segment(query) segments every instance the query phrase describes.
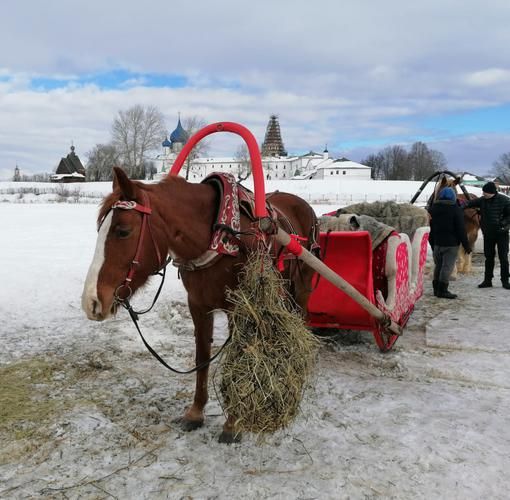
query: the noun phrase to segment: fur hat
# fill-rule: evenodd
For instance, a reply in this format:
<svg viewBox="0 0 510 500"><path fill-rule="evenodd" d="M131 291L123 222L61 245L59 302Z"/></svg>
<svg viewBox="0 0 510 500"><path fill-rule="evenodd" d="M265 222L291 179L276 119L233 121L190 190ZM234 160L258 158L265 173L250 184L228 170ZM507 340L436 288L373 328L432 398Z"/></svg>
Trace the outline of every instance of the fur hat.
<svg viewBox="0 0 510 500"><path fill-rule="evenodd" d="M494 194L497 193L497 188L495 184L496 183L489 181L491 182L487 182L482 188L482 191L486 193Z"/></svg>
<svg viewBox="0 0 510 500"><path fill-rule="evenodd" d="M444 187L439 193L439 200L445 200L454 201L456 200L456 196L455 192L452 188L448 187Z"/></svg>

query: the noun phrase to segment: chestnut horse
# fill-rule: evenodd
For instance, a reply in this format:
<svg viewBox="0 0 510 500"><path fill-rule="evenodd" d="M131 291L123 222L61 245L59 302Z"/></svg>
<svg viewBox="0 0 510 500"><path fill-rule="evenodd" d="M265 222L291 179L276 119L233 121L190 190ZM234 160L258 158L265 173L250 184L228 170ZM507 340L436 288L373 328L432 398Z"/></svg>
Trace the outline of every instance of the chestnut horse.
<svg viewBox="0 0 510 500"><path fill-rule="evenodd" d="M178 263L183 284L187 291L189 308L194 325L196 365L207 364L196 372L196 387L193 401L180 420L182 429L189 431L202 426L204 421L204 408L208 399L208 366L213 338L213 310L229 310L225 292L238 286L240 273L249 253L255 251L260 243L253 229L258 223L241 211L241 232L237 236L240 250L237 256L221 255L205 266L194 269L190 263L195 263L208 252L219 202L217 189L206 183L190 183L178 176L168 176L157 184L146 184L130 180L122 169L114 168L113 192L104 199L98 217L99 230L95 253L84 286L82 306L89 319L101 321L116 313L119 301L127 298L147 281L148 277L163 266L167 255ZM307 241L304 245L309 250L317 240L318 224L314 211L304 200L291 194L277 192L270 195L270 205L276 215L276 223L288 232L294 232ZM311 289L313 270L297 259L285 260L284 277L289 280L291 294L304 313ZM232 417L227 416L220 438L220 442L232 442L237 436ZM273 244L273 256L278 249Z"/></svg>
<svg viewBox="0 0 510 500"><path fill-rule="evenodd" d="M478 237L478 233L480 228L480 223L477 209L470 208L464 210L464 222L469 244L473 251ZM457 201L461 206L466 200L466 196L462 193L458 193L457 187L460 181L458 178L447 178L445 175L441 175L436 184L430 203L436 200L441 190L446 187L452 187L456 193ZM456 267L452 273L452 277L456 276L457 272L464 274L468 274L472 272L472 254L466 254L462 245L460 245L458 255ZM473 199L478 198L473 194L469 194L469 199Z"/></svg>

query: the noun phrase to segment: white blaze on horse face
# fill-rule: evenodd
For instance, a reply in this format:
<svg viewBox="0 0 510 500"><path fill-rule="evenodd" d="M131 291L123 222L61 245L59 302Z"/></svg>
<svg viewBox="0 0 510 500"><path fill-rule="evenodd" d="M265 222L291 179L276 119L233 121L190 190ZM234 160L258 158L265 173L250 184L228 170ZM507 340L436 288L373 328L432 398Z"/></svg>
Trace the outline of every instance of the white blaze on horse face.
<svg viewBox="0 0 510 500"><path fill-rule="evenodd" d="M98 298L97 286L99 273L104 263L105 257L105 248L106 240L112 221L113 213L111 210L104 220L98 232L98 236L95 251L92 262L89 268L85 282L82 297L82 307L89 319L96 320L103 320L107 315L109 311L102 312L102 305Z"/></svg>

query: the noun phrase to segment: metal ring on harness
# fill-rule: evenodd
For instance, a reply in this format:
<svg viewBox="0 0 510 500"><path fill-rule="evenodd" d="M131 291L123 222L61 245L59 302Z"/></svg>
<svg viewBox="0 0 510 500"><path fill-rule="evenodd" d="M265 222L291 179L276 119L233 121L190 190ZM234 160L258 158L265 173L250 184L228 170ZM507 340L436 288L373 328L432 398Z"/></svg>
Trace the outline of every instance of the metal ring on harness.
<svg viewBox="0 0 510 500"><path fill-rule="evenodd" d="M124 283L120 285L119 285L115 291L114 294L114 301L119 304L129 301L133 294L132 290L130 286ZM129 293L127 297L122 299L119 295L119 291L123 288L127 288Z"/></svg>

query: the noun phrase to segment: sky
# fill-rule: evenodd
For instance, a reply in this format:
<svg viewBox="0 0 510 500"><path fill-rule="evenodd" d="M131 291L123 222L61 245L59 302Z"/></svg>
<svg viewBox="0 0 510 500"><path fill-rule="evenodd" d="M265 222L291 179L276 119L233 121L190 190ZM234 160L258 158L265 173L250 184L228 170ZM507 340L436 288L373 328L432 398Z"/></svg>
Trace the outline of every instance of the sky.
<svg viewBox="0 0 510 500"><path fill-rule="evenodd" d="M328 148L331 153L358 161L390 145L409 146L418 140L443 153L451 170L488 174L494 161L510 150L510 4L507 0L410 2L402 0L344 0L214 1L176 2L153 0L142 2L55 0L22 0L10 3L0 17L0 179L10 178L17 164L23 173L52 172L73 143L83 161L95 144L109 142L112 122L119 111L137 104L156 106L163 112L169 133L175 128L178 116L200 116L205 122L236 121L248 127L261 143L270 114L278 114L285 148L295 154ZM218 156L233 155L240 140L222 135L211 139L209 153Z"/></svg>

